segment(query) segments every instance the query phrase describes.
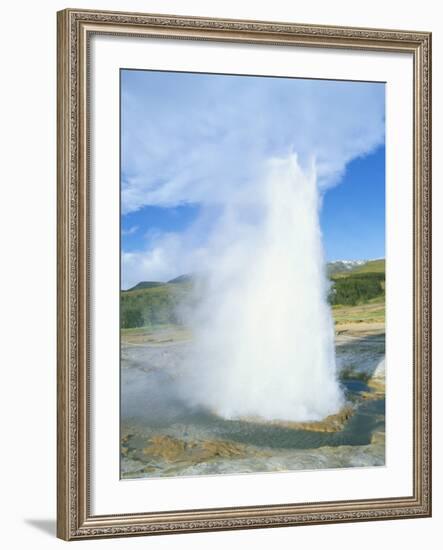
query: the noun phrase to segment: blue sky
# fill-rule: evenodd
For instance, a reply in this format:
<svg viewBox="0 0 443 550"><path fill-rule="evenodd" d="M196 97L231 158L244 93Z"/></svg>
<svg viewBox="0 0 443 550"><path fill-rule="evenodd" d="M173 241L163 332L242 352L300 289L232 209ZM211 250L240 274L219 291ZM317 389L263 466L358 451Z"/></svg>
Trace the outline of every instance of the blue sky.
<svg viewBox="0 0 443 550"><path fill-rule="evenodd" d="M123 70L121 74L122 128L121 154L122 224L122 283L123 289L141 280L166 280L184 272L195 270L204 259L205 242L215 229L217 220L226 209L233 209L245 216L254 216L259 206L255 200L257 184L268 159L296 154L301 165L315 162L322 205L320 217L325 253L328 260L384 257L385 209L384 84L276 78Z"/></svg>
<svg viewBox="0 0 443 550"><path fill-rule="evenodd" d="M340 184L328 189L324 195L320 218L326 257L328 260L343 259L369 259L385 257L385 146L380 146L375 152L365 157L358 158L350 162Z"/></svg>

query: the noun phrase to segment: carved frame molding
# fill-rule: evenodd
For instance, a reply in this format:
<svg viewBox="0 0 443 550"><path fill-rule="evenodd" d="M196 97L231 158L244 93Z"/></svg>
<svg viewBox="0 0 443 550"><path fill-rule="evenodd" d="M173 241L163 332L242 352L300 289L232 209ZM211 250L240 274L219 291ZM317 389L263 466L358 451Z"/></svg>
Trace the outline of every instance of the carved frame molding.
<svg viewBox="0 0 443 550"><path fill-rule="evenodd" d="M58 161L57 165L58 211L58 296L57 441L58 445L57 498L57 535L66 540L103 537L176 533L420 517L431 516L431 33L420 32L309 25L287 23L204 18L198 17L109 12L68 9L58 13ZM89 305L88 100L88 45L91 36L95 33L193 40L209 40L282 45L408 52L413 55L414 63L414 334L414 436L413 497L363 500L164 512L103 516L91 516L89 503L88 434Z"/></svg>

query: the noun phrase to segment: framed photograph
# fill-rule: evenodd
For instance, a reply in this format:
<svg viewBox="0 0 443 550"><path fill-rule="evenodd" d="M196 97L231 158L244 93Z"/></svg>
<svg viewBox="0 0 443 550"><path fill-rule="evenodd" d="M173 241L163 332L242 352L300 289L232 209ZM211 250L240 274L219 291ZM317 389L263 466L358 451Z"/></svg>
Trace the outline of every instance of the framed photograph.
<svg viewBox="0 0 443 550"><path fill-rule="evenodd" d="M422 517L431 515L430 371L431 367L431 36L429 32L352 28L69 9L58 13L58 537L75 539Z"/></svg>

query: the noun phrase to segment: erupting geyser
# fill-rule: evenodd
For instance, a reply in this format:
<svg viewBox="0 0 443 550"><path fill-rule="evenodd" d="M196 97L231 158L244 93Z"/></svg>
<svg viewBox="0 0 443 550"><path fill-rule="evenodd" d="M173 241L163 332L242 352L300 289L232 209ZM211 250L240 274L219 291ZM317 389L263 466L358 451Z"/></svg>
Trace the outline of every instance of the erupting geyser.
<svg viewBox="0 0 443 550"><path fill-rule="evenodd" d="M294 154L284 159L275 159L269 162L267 173L257 188L257 195L251 198L259 214L246 224L234 206L225 216L216 240L212 244L213 253L204 285L204 297L189 316L195 337L195 344L190 359L192 377L185 389L188 399L225 418L259 417L263 419L298 421L319 420L338 411L343 404L343 395L336 375L333 321L327 299L328 286L324 262L319 221L319 198L314 168L302 171Z"/></svg>

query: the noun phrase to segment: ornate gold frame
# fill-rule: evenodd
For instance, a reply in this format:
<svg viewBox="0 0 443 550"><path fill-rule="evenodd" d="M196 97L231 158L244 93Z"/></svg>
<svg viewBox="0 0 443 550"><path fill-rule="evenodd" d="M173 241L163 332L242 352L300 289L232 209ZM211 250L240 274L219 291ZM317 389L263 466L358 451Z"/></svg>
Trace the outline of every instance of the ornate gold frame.
<svg viewBox="0 0 443 550"><path fill-rule="evenodd" d="M57 535L66 540L103 537L175 533L402 518L431 516L431 191L431 33L419 32L320 26L258 21L213 19L197 17L108 12L68 9L58 13L58 350L58 486ZM232 41L259 44L313 46L412 53L414 62L414 274L414 430L413 497L196 510L104 516L92 516L90 512L88 481L88 284L88 133L87 58L89 37L94 33L203 40Z"/></svg>

